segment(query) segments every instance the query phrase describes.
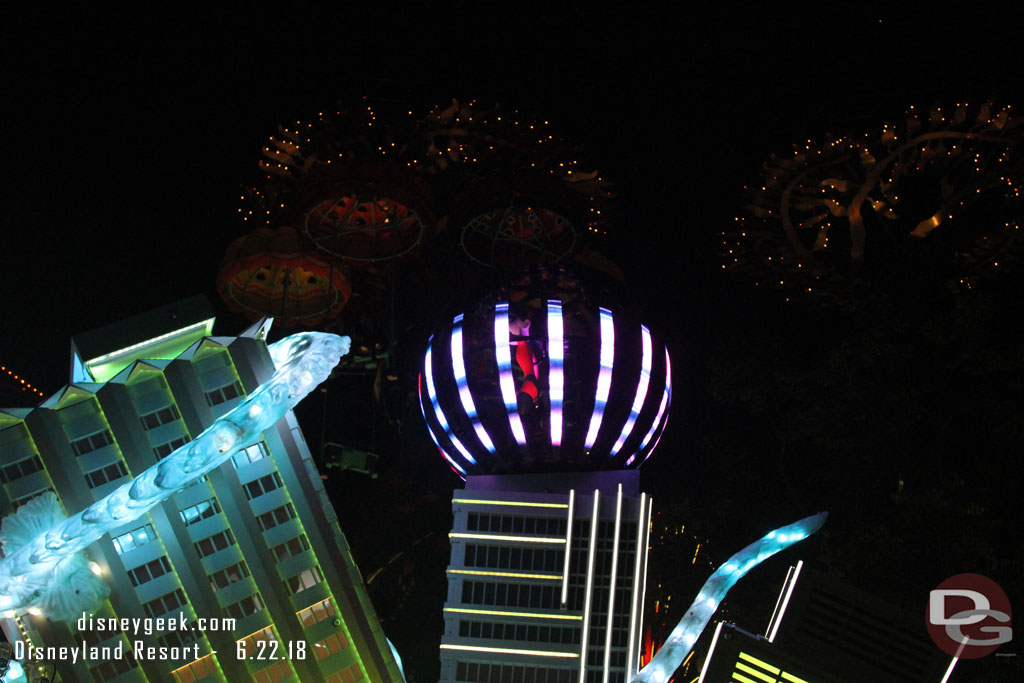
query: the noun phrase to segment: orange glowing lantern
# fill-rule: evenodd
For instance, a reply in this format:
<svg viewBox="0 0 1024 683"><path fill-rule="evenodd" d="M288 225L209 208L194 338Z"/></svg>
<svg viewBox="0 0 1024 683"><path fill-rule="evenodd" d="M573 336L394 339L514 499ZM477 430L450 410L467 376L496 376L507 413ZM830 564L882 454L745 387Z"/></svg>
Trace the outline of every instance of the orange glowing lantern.
<svg viewBox="0 0 1024 683"><path fill-rule="evenodd" d="M313 326L338 315L351 296L351 286L344 271L318 253L315 247L299 236L293 228L286 226L274 230L260 228L235 240L229 246L219 270L217 281L218 292L232 311L241 314L254 321L264 316L272 316L287 328L298 324Z"/></svg>
<svg viewBox="0 0 1024 683"><path fill-rule="evenodd" d="M414 251L424 238L432 220L430 207L431 197L429 188L423 181L403 169L375 162L361 162L327 167L309 173L304 182L295 217L305 234L315 246L331 255L357 264L382 261L400 257Z"/></svg>

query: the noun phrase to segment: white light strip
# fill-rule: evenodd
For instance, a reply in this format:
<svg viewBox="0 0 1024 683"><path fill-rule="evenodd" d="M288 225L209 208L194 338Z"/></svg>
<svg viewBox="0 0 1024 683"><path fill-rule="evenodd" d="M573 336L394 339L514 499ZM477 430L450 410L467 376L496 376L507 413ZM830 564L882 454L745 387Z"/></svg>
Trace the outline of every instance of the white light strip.
<svg viewBox="0 0 1024 683"><path fill-rule="evenodd" d="M600 365L594 406L585 442L585 448L592 448L597 437L609 396L614 359L614 325L611 312L606 309L599 309L600 317Z"/></svg>
<svg viewBox="0 0 1024 683"><path fill-rule="evenodd" d="M610 456L614 457L623 446L625 442L630 435L645 401L649 385L653 358L652 342L650 332L645 326L641 326L642 340L642 356L640 376L636 393L630 415L625 424L619 437L611 451Z"/></svg>
<svg viewBox="0 0 1024 683"><path fill-rule="evenodd" d="M640 597L641 568L643 564L645 542L645 528L644 524L646 503L646 494L642 492L637 515L637 530L635 550L635 562L632 589L632 594L628 632L629 639L626 662L626 681L631 680L637 671L637 662L636 653L639 643L639 635L637 627L637 615L639 607Z"/></svg>
<svg viewBox="0 0 1024 683"><path fill-rule="evenodd" d="M646 603L646 588L647 572L650 543L650 535L651 521L653 506L653 498L649 498L646 516L645 531L644 554L644 570L642 579L643 587L641 597L641 608L639 611L639 617L638 634L643 633L643 625L644 611L643 607Z"/></svg>
<svg viewBox="0 0 1024 683"><path fill-rule="evenodd" d="M708 669L710 665L715 648L724 624L724 621L719 621L717 625L707 654L697 683L703 683Z"/></svg>
<svg viewBox="0 0 1024 683"><path fill-rule="evenodd" d="M803 565L803 561L799 560L796 566L791 579L788 584L787 589L777 616L772 626L768 641L773 643L782 620L801 570Z"/></svg>
<svg viewBox="0 0 1024 683"><path fill-rule="evenodd" d="M451 608L445 607L442 611L449 612L471 614L500 616L509 617L522 617L546 619L566 620L581 621L583 616L575 615L522 612L516 612L462 608Z"/></svg>
<svg viewBox="0 0 1024 683"><path fill-rule="evenodd" d="M477 534L469 533L465 533L449 532L449 538L461 538L485 540L525 542L556 544L564 544L564 539L559 538L518 536L514 535Z"/></svg>
<svg viewBox="0 0 1024 683"><path fill-rule="evenodd" d="M89 368L104 361L123 355L135 350L176 336L183 335L187 333L203 327L207 327L207 332L212 331L213 319L209 319L179 329L123 348L100 356L86 361L85 362L86 367Z"/></svg>
<svg viewBox="0 0 1024 683"><path fill-rule="evenodd" d="M431 402L436 417L441 426L453 444L462 456L471 464L476 464L476 460L463 445L451 430L442 408L439 403L437 397L436 389L433 378L432 365L432 347L433 337L430 338L425 357L425 373L428 395Z"/></svg>
<svg viewBox="0 0 1024 683"><path fill-rule="evenodd" d="M467 475L466 471L459 465L454 460L444 449L435 435L432 429L430 429L428 424L427 431L433 441L442 455L457 472L459 472L464 479ZM427 422L425 406L423 401L422 392L420 390L420 406L425 424ZM422 380L422 375L420 377Z"/></svg>
<svg viewBox="0 0 1024 683"><path fill-rule="evenodd" d="M614 615L620 530L621 526L622 500L622 487L621 482L618 486L616 501L610 585L606 631L603 673L603 683L609 683L610 671L610 664Z"/></svg>
<svg viewBox="0 0 1024 683"><path fill-rule="evenodd" d="M478 646L447 644L441 644L440 649L442 649L477 652L508 654L531 656L537 656L561 658L577 658L578 654L569 652L545 651Z"/></svg>
<svg viewBox="0 0 1024 683"><path fill-rule="evenodd" d="M951 675L956 664L959 660L959 657L954 657L951 661L940 683L947 683Z"/></svg>
<svg viewBox="0 0 1024 683"><path fill-rule="evenodd" d="M496 358L499 374L499 385L514 437L519 445L526 445L525 433L518 412L518 405L511 367L510 332L509 327L509 303L500 303L496 305L494 322Z"/></svg>
<svg viewBox="0 0 1024 683"><path fill-rule="evenodd" d="M481 505L492 505L516 507L535 507L564 509L569 506L564 503L546 503L515 501L472 499L453 498L452 503L463 503Z"/></svg>
<svg viewBox="0 0 1024 683"><path fill-rule="evenodd" d="M599 500L599 491L595 489L590 525L590 544L588 550L588 562L586 580L584 610L581 638L580 665L579 683L586 683L587 653L590 622L590 611L593 583L594 566L596 550L596 537L598 524Z"/></svg>
<svg viewBox="0 0 1024 683"><path fill-rule="evenodd" d="M561 302L549 300L547 304L548 346L548 357L549 361L548 382L550 405L550 422L551 442L553 447L561 446L563 416L562 411L564 396L564 375L563 371L564 353L564 334Z"/></svg>
<svg viewBox="0 0 1024 683"><path fill-rule="evenodd" d="M671 404L671 397L672 393L671 388L671 366L669 360L667 349L666 350L666 377L668 397L669 404ZM657 447L664 433L664 427L667 426L667 415L661 431L656 438L653 444L644 457L644 462L652 454Z"/></svg>
<svg viewBox="0 0 1024 683"><path fill-rule="evenodd" d="M454 318L450 344L454 376L462 405L473 426L475 432L482 445L491 453L495 452L495 447L479 418L476 407L469 388L464 357L463 332L463 314L459 314Z"/></svg>
<svg viewBox="0 0 1024 683"><path fill-rule="evenodd" d="M794 566L790 566L787 571L783 584L780 589L774 608L765 632L764 637L767 639L772 630L787 588L795 568Z"/></svg>
<svg viewBox="0 0 1024 683"><path fill-rule="evenodd" d="M666 382L661 401L656 417L649 431L645 437L636 453L630 456L625 465L630 465L639 453L643 452L647 445L659 429L664 433L664 429L667 424L667 419L666 412L671 400L671 365L667 348L665 351L666 371ZM644 462L657 445L657 440L654 445L644 458Z"/></svg>
<svg viewBox="0 0 1024 683"><path fill-rule="evenodd" d="M565 553L563 571L563 580L561 598L561 605L564 609L567 603L570 562L571 544L573 528L574 504L575 490L570 488L567 518L567 529L565 543Z"/></svg>

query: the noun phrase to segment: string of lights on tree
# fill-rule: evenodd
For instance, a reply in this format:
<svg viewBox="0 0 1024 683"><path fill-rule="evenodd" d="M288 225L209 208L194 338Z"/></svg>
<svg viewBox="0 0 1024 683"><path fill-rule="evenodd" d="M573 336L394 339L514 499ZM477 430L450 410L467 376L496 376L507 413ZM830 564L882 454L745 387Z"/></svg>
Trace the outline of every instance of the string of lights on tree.
<svg viewBox="0 0 1024 683"><path fill-rule="evenodd" d="M574 255L587 246L579 232L606 234L610 219L609 202L615 197L605 178L582 163L578 149L553 132L548 122L498 106L483 108L473 101L434 107L422 115L387 102L383 115L367 100L280 126L262 148L261 181L243 192L238 212L244 223L258 228L232 243L218 274L218 290L230 308L251 318L273 314L283 326L318 325L337 317L353 293L353 303L381 312L394 272L384 262L409 262L440 232L453 227L470 262L514 271L528 265L549 265ZM287 254L269 246L289 242ZM302 240L293 245L293 234Z"/></svg>
<svg viewBox="0 0 1024 683"><path fill-rule="evenodd" d="M762 184L747 189L751 201L748 214L736 218L734 228L722 232L723 267L751 279L755 285L782 290L788 300L799 298L827 306L874 287L938 284L955 289L971 289L976 278L999 272L1020 257L1021 187L1024 175L1024 119L1012 117L1010 106L998 108L989 101L979 106L964 102L947 109L935 106L925 110L911 106L900 124L887 123L863 136L829 137L822 143L806 142L795 145L792 156L773 156L762 166Z"/></svg>

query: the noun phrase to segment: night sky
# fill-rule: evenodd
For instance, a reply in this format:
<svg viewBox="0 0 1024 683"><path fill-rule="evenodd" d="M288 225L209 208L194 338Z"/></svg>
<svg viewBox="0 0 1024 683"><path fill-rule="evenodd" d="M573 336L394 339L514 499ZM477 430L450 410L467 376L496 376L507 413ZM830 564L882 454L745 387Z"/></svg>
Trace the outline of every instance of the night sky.
<svg viewBox="0 0 1024 683"><path fill-rule="evenodd" d="M773 482L774 464L748 458L775 425L747 407L713 407L715 369L729 353L764 352L758 336L778 333L780 320L799 319L800 335L788 348L831 344L844 322L809 323L777 300L721 273L717 234L742 210L744 185L757 182L759 165L772 153L785 153L797 139L820 138L828 131L869 130L883 120L899 118L905 107L975 98L1024 106L1021 53L1009 17L894 16L866 11L860 3L829 3L828 14L785 15L765 9L743 16L724 8L701 20L632 8L616 14L587 5L541 12L509 3L501 11L475 4L396 11L280 12L262 15L166 15L121 25L122 16L21 17L3 26L4 124L0 360L50 395L66 383L69 336L193 293L205 293L218 312L218 334L236 334L244 322L226 310L213 285L226 246L248 228L236 216L241 186L258 181L259 148L278 124L365 96L422 110L460 97L536 111L574 141L619 188L621 220L606 249L625 270L630 291L655 327L665 331L674 355L677 396L665 439L644 475L658 500L710 533L716 563L767 529L816 511L828 498L810 496L801 504L772 504L770 489L736 491L711 514L706 478L727 479L746 467ZM391 503L412 515L423 504L443 516L454 481L428 447L423 429L408 422L380 448L424 452L429 464L410 468L408 457L396 458L375 485L412 497ZM345 514L360 515L344 487L363 488L361 475L345 474L330 481L364 575L413 540L398 534L378 548L347 524ZM900 573L879 591L889 597L910 589L909 610L947 573L923 566L919 577ZM857 534L834 518L835 533L819 547L836 563ZM439 603L427 617L437 632L416 645L402 633L413 659L427 661L439 635ZM985 524L1011 527L1015 507L1003 499ZM789 559L780 561L759 586L772 592ZM988 566L963 567L1008 583L1011 578ZM434 558L444 557L440 530L433 535ZM996 440L988 445L1008 452L1020 442ZM387 627L389 612L418 607L380 606ZM716 447L735 456L716 461ZM929 448L910 439L907 450ZM415 470L423 483L407 483Z"/></svg>

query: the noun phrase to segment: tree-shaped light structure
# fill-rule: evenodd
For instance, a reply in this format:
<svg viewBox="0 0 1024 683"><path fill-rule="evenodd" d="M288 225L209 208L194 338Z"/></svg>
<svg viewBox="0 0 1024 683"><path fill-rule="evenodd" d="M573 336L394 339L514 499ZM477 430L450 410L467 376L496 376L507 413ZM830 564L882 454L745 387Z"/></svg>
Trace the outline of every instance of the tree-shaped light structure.
<svg viewBox="0 0 1024 683"><path fill-rule="evenodd" d="M309 120L280 125L263 147L260 168L264 175L261 185L247 189L239 212L245 222L272 227L284 224L293 225L323 251L325 255L357 264L395 259L416 248L433 228L430 188L409 170L414 164L412 137L415 126L411 111L379 119L373 107L364 99L360 104L317 114Z"/></svg>
<svg viewBox="0 0 1024 683"><path fill-rule="evenodd" d="M417 133L418 147L413 165L417 172L432 178L441 205L450 199L449 222L459 232L461 247L472 261L489 267L521 269L531 265L553 265L580 251L586 238L607 233L610 221L609 201L614 197L609 181L583 161L581 149L555 132L549 121L518 110L455 100L448 106L436 107L420 120Z"/></svg>
<svg viewBox="0 0 1024 683"><path fill-rule="evenodd" d="M734 229L722 233L723 267L743 273L760 286L777 287L824 302L835 301L868 286L887 283L897 288L916 283L970 287L972 277L1004 267L1020 250L1020 187L1024 179L1024 119L1012 117L1009 106L997 110L990 102L978 107L960 102L950 109L935 107L925 111L911 107L900 125L887 123L862 137L829 138L824 144L797 144L792 157L773 157L763 165L761 185L751 189L751 216L737 217Z"/></svg>

